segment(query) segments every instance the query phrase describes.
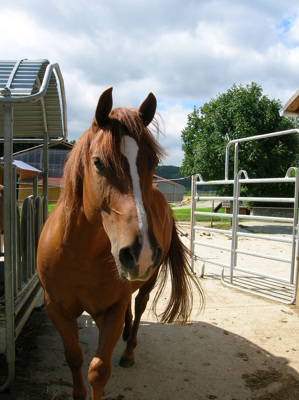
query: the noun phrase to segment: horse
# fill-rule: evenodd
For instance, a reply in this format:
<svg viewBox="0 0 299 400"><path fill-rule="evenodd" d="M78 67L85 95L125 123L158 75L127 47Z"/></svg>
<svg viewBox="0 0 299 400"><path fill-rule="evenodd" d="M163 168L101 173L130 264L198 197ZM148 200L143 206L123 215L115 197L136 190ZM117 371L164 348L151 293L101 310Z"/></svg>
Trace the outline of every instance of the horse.
<svg viewBox="0 0 299 400"><path fill-rule="evenodd" d="M124 108L113 108L112 87L103 92L99 98L92 124L81 136L72 150L65 165L61 194L55 208L45 223L39 240L37 254L37 267L39 279L44 290L44 302L46 310L54 326L60 334L64 346L66 361L71 371L73 382L73 399L84 400L87 394L81 372L83 357L78 340L78 317L85 311L91 315L99 330L98 346L88 368L88 380L91 385L92 400L100 400L111 373L111 358L114 348L122 333L127 345L120 362L122 366L130 366L134 361L134 349L137 343L136 336L141 316L158 276L159 285L156 301L170 275L171 282L171 295L166 310L160 315L161 321L169 323L177 321L183 324L190 318L194 289L203 298L202 289L197 279L191 272L187 250L180 240L171 210L164 196L152 183L155 167L165 152L154 137L149 125L159 130L155 117L157 102L155 97L151 92L138 109ZM139 290L136 300L136 315L132 325L131 297L135 290Z"/></svg>

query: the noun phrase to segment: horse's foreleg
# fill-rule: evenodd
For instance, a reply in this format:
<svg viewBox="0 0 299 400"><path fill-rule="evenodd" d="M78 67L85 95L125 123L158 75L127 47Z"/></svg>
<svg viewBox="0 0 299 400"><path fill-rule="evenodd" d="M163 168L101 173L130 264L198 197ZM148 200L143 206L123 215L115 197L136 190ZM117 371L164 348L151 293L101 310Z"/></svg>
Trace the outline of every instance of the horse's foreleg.
<svg viewBox="0 0 299 400"><path fill-rule="evenodd" d="M137 345L137 335L142 315L146 308L150 295L150 293L154 286L157 278L157 273L154 274L139 290L138 294L135 299L135 316L133 325L130 325L131 329L127 341L126 347L121 357L119 364L122 367L126 368L131 367L134 363L134 350ZM127 308L127 313L131 310L131 306L129 311Z"/></svg>
<svg viewBox="0 0 299 400"><path fill-rule="evenodd" d="M83 357L81 349L79 345L78 336L78 327L77 320L67 317L59 307L56 307L52 302L46 303L46 310L54 325L61 337L65 351L66 360L72 374L73 384L73 398L76 400L85 400L87 393L84 384L81 370L83 362Z"/></svg>
<svg viewBox="0 0 299 400"><path fill-rule="evenodd" d="M127 341L131 333L132 329L132 322L133 318L131 306L131 301L130 301L127 307L125 317L125 323L123 331L122 337L124 341Z"/></svg>
<svg viewBox="0 0 299 400"><path fill-rule="evenodd" d="M124 317L126 304L120 304L122 305L117 305L111 308L103 315L99 317L95 317L94 319L99 329L99 341L96 353L92 361L91 361L88 373L88 379L92 387L92 400L100 400L105 386L108 381L111 374L111 359L112 353L121 335L124 321Z"/></svg>

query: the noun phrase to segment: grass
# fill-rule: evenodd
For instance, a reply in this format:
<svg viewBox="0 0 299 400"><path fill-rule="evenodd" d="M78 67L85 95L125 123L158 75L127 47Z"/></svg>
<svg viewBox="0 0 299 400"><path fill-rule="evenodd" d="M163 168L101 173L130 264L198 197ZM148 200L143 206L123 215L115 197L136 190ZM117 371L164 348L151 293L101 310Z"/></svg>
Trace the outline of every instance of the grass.
<svg viewBox="0 0 299 400"><path fill-rule="evenodd" d="M53 210L56 205L56 203L51 203L49 204L48 205L48 213L50 214Z"/></svg>
<svg viewBox="0 0 299 400"><path fill-rule="evenodd" d="M210 225L211 223L211 216L197 215L196 217L196 221L199 222L203 222L205 226L206 224L207 223L214 228L227 230L231 229L231 223L229 219L227 218L221 218L221 214L225 213L223 208L221 208L213 217L212 221L212 225ZM179 222L190 222L191 217L190 219L191 212L190 208L180 209L181 208L172 209L175 220ZM209 207L207 208L199 208L195 209L198 211L205 212L211 212L211 208Z"/></svg>
<svg viewBox="0 0 299 400"><path fill-rule="evenodd" d="M190 221L191 209L189 208L177 208L172 210L174 216L177 221ZM225 218L221 218L221 214L225 213L224 212L224 209L220 209L216 214L215 212L215 218L213 215L213 220L215 219L223 221L227 221L227 219ZM210 221L212 217L208 216L201 216L197 215L196 218L197 221ZM211 207L206 207L208 208L199 208L195 209L198 211L205 212L211 212Z"/></svg>

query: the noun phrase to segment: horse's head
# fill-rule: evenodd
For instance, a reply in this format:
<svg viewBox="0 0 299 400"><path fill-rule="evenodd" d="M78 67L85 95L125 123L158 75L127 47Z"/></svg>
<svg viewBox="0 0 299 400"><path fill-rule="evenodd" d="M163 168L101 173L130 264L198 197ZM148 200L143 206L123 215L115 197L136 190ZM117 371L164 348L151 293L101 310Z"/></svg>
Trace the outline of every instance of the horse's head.
<svg viewBox="0 0 299 400"><path fill-rule="evenodd" d="M152 135L147 127L153 119L156 111L156 98L151 92L141 105L138 110L133 109L119 108L112 110L112 87L101 95L96 110L89 139L89 151L87 165L84 175L83 188L83 208L88 221L103 227L111 242L111 250L121 277L131 280L145 280L149 277L152 270L161 262L162 254L162 249L155 236L154 231L151 207L153 192L152 182L153 174L159 158L163 155L163 151Z"/></svg>

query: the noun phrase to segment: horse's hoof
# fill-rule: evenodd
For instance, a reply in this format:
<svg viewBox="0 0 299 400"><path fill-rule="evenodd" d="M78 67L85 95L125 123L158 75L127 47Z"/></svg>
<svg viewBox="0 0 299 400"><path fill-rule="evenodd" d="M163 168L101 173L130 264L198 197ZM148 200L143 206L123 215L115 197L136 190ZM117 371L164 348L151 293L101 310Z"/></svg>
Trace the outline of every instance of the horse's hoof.
<svg viewBox="0 0 299 400"><path fill-rule="evenodd" d="M119 364L122 368L127 368L131 367L134 363L134 358L129 358L121 357Z"/></svg>

